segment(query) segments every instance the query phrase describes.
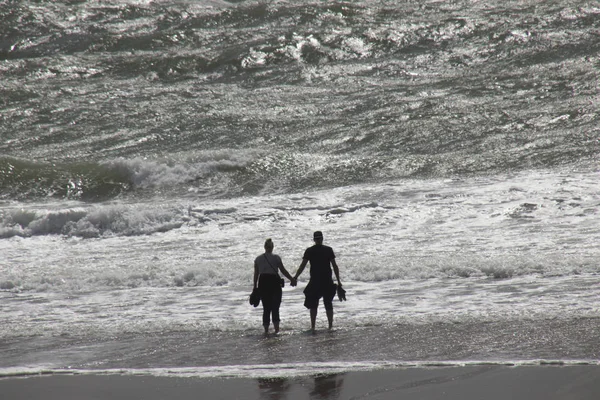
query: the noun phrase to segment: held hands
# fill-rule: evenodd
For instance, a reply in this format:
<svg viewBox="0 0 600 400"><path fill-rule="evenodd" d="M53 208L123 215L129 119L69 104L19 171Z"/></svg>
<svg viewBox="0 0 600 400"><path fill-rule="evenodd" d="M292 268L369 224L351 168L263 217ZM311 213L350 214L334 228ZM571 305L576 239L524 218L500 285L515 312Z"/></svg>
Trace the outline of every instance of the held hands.
<svg viewBox="0 0 600 400"><path fill-rule="evenodd" d="M294 277L290 280L290 285L293 287L297 286L297 279L298 278Z"/></svg>

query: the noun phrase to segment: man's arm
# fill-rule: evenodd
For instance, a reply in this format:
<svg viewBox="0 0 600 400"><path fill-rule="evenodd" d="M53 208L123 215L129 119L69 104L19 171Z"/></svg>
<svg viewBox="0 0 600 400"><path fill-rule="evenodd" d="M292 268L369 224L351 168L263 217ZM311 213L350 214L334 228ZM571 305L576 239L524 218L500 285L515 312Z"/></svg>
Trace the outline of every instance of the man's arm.
<svg viewBox="0 0 600 400"><path fill-rule="evenodd" d="M339 286L342 286L340 279L339 268L334 258L331 260L331 264Z"/></svg>
<svg viewBox="0 0 600 400"><path fill-rule="evenodd" d="M305 268L308 262L308 260L307 259L303 259L296 273L293 278L294 281L297 281L297 279L301 274Z"/></svg>

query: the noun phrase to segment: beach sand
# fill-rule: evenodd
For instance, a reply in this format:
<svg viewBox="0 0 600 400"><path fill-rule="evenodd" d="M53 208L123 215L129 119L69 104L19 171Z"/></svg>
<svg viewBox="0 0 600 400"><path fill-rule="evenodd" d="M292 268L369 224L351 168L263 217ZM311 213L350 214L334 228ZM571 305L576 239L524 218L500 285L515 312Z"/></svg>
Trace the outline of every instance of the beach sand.
<svg viewBox="0 0 600 400"><path fill-rule="evenodd" d="M7 400L25 399L30 400L99 399L126 400L193 399L270 399L302 400L309 399L404 399L508 400L524 399L531 400L574 399L597 400L600 396L600 366L581 365L571 366L515 366L477 366L387 369L306 377L257 379L251 378L204 378L162 377L127 375L57 375L20 378L5 378L0 380L0 398Z"/></svg>

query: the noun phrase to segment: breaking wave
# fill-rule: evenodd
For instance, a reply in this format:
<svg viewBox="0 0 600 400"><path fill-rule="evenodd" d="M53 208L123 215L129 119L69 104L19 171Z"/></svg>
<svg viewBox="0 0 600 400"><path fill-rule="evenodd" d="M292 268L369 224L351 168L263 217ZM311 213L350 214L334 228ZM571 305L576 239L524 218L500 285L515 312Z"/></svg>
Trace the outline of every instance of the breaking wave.
<svg viewBox="0 0 600 400"><path fill-rule="evenodd" d="M95 202L108 200L126 194L133 194L137 191L146 194L160 193L162 188L175 188L180 185L189 184L198 188L222 174L234 173L252 160L252 154L248 157L230 152L212 152L207 155L197 156L191 161L177 162L165 160L156 161L140 158L128 159L119 159L104 162L74 163L42 163L0 156L0 199L21 201L48 198L68 199Z"/></svg>
<svg viewBox="0 0 600 400"><path fill-rule="evenodd" d="M164 232L181 227L185 221L184 216L178 209L155 207L144 209L122 205L93 207L90 209L78 208L56 211L11 210L0 215L0 238L8 238L16 236L27 237L45 235L62 235L86 238L92 238L110 235L123 235L127 236L144 235L159 232Z"/></svg>

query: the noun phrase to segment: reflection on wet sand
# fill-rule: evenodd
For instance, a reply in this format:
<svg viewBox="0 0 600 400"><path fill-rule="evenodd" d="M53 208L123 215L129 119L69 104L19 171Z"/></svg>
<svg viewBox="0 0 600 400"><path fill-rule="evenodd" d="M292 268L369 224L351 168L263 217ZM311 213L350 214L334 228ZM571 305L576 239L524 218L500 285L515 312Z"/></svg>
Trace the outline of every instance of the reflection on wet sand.
<svg viewBox="0 0 600 400"><path fill-rule="evenodd" d="M314 386L310 393L310 399L335 399L339 398L343 384L344 377L343 374L332 374L330 375L323 375L314 377Z"/></svg>
<svg viewBox="0 0 600 400"><path fill-rule="evenodd" d="M290 388L291 384L287 378L259 378L258 383L261 399L270 400L281 400L286 398L286 394Z"/></svg>
<svg viewBox="0 0 600 400"><path fill-rule="evenodd" d="M270 400L281 400L286 399L288 394L292 392L308 390L308 399L315 400L323 400L321 399L333 400L338 399L342 390L344 378L344 374L327 374L325 375L317 375L312 377L299 380L298 379L290 380L287 378L261 378L257 380L261 399Z"/></svg>

